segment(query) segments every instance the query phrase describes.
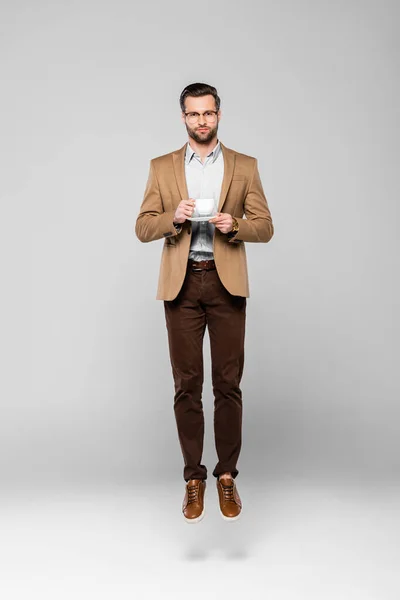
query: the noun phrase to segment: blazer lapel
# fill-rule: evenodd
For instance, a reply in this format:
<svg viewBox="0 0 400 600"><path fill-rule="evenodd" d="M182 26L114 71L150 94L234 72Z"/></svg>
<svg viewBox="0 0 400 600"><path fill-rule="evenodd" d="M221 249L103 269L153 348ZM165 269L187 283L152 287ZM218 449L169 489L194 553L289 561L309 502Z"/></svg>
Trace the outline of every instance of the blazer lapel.
<svg viewBox="0 0 400 600"><path fill-rule="evenodd" d="M189 198L185 173L185 166L184 162L187 143L178 151L172 153L173 159L173 164L175 175L176 180L179 190L181 196L180 200L174 203L176 207L181 200Z"/></svg>
<svg viewBox="0 0 400 600"><path fill-rule="evenodd" d="M235 158L235 153L230 149L226 147L221 143L221 147L223 155L224 161L224 172L223 179L221 187L220 197L218 205L218 212L221 212L222 207L226 199L227 193L230 186L234 170Z"/></svg>
<svg viewBox="0 0 400 600"><path fill-rule="evenodd" d="M219 201L218 206L218 212L220 212L225 201L231 182L234 170L235 160L235 152L226 147L221 143L221 148L224 160L224 172ZM185 173L185 166L184 162L187 144L187 143L180 149L172 154L173 158L173 164L176 180L182 200L189 198ZM179 203L179 202L176 203L176 207Z"/></svg>

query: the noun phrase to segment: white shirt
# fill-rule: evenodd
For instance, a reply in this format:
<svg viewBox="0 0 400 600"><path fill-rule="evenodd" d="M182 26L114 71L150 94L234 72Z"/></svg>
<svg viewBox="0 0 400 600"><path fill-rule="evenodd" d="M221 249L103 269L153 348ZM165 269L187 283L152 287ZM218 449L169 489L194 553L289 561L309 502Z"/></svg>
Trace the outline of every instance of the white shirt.
<svg viewBox="0 0 400 600"><path fill-rule="evenodd" d="M218 141L215 147L207 156L203 164L200 157L191 147L188 142L185 155L185 173L189 198L210 198L214 197L216 211L218 206L224 172L224 162L220 142ZM192 234L189 258L197 261L213 259L213 240L215 225L206 221L192 221Z"/></svg>

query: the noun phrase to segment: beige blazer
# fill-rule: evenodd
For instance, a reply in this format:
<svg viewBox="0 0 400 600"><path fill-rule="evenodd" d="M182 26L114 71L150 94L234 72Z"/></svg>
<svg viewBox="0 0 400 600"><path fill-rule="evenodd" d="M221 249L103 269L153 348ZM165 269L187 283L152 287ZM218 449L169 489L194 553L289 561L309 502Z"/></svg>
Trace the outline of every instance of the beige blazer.
<svg viewBox="0 0 400 600"><path fill-rule="evenodd" d="M245 246L245 242L267 242L272 238L274 231L271 215L261 182L256 158L231 150L221 143L224 161L224 173L218 207L218 211L229 213L236 218L239 224L239 229L235 237L230 239L215 227L213 242L213 252L217 271L222 283L231 294L246 297L250 296ZM150 170L140 210L135 226L135 233L140 241L147 242L164 239L156 300L173 300L178 295L185 278L192 234L191 221L186 219L179 234L174 227L173 220L176 209L181 200L189 198L186 182L184 161L187 142L181 149L150 160Z"/></svg>

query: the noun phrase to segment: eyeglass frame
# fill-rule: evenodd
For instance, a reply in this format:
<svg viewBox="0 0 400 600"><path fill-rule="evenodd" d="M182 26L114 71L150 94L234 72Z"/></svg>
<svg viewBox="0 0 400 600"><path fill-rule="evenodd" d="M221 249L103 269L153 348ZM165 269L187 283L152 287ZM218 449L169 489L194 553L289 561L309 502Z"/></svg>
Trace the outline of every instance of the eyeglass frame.
<svg viewBox="0 0 400 600"><path fill-rule="evenodd" d="M198 121L201 115L202 116L204 117L205 113L214 113L215 120L216 119L217 119L219 111L211 110L207 110L202 113L200 113L196 111L189 111L187 112L183 111L183 115L184 113L186 118L189 115L187 114L193 113L198 115L196 120Z"/></svg>

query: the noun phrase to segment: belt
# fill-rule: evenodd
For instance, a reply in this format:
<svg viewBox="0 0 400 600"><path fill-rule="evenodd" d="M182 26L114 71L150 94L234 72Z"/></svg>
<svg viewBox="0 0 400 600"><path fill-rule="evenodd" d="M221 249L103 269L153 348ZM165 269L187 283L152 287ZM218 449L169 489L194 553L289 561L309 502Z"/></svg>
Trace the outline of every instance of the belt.
<svg viewBox="0 0 400 600"><path fill-rule="evenodd" d="M195 271L206 270L211 270L216 269L215 262L213 259L209 260L194 261L193 259L189 259L188 264L190 269Z"/></svg>

